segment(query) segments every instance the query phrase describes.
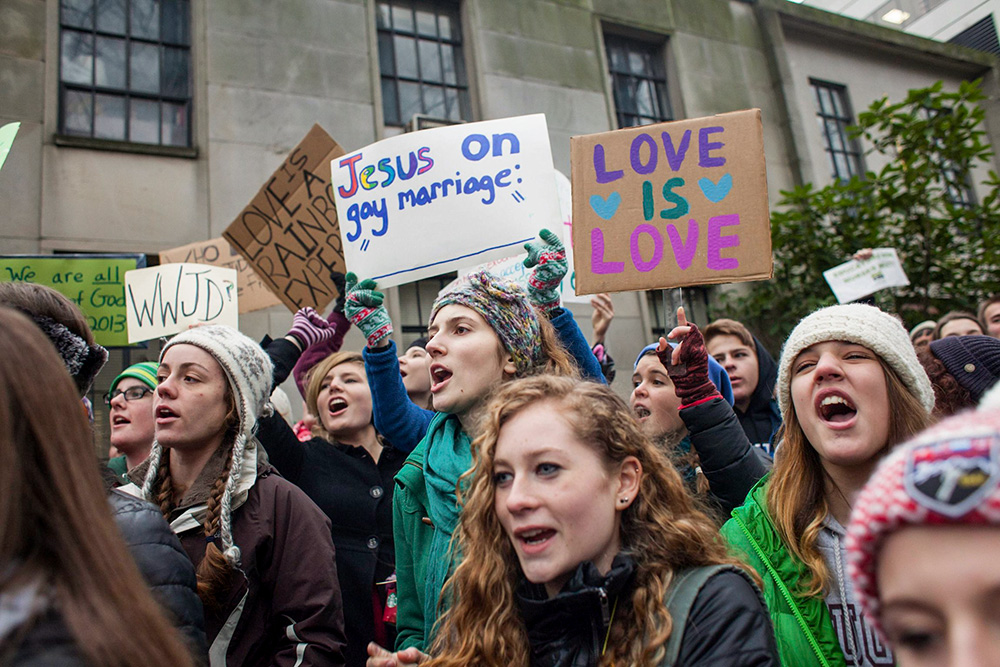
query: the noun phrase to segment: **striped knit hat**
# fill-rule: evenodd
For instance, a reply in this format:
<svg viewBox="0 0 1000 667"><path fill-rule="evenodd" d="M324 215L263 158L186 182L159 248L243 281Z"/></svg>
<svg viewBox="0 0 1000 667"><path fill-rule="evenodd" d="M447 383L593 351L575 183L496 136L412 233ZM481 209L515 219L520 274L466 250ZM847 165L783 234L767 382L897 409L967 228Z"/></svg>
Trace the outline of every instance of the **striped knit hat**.
<svg viewBox="0 0 1000 667"><path fill-rule="evenodd" d="M430 322L434 320L438 311L446 305L460 305L468 307L480 314L497 334L504 348L514 361L518 377L525 375L530 369L543 364L540 325L537 312L532 305L524 288L514 282L505 280L485 271L479 271L468 276L467 281L449 292L438 297L432 307Z"/></svg>
<svg viewBox="0 0 1000 667"><path fill-rule="evenodd" d="M245 455L255 455L252 437L258 417L273 415L268 399L273 381L273 366L269 357L257 343L235 329L221 325L209 325L195 328L178 334L163 347L160 356L161 363L167 350L178 344L187 344L195 346L210 354L222 367L236 402L240 421L234 444L228 480L220 502L219 531L223 553L232 567L239 566L240 549L233 543L231 528L232 499L240 480L242 461ZM152 501L162 453L162 446L154 440L149 457L149 465L143 487L143 496Z"/></svg>
<svg viewBox="0 0 1000 667"><path fill-rule="evenodd" d="M145 384L151 389L155 389L157 385L157 378L158 364L154 362L145 361L134 364L115 377L110 386L110 392L114 392L119 382L126 378L132 378L137 379Z"/></svg>
<svg viewBox="0 0 1000 667"><path fill-rule="evenodd" d="M857 497L848 527L846 543L849 573L865 615L880 632L877 568L880 551L888 535L907 526L972 524L1000 527L1000 410L965 412L942 421L896 449L884 459Z"/></svg>

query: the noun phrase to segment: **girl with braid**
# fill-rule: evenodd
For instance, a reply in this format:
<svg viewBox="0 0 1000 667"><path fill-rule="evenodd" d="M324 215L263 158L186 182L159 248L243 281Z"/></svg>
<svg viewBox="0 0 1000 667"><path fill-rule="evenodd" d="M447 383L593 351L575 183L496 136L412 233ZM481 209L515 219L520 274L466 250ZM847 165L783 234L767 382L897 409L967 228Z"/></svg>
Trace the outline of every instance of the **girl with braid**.
<svg viewBox="0 0 1000 667"><path fill-rule="evenodd" d="M125 487L158 505L196 567L199 594L205 606L205 624L211 665L343 665L344 636L342 607L329 520L300 489L278 476L268 464L257 459L261 447L255 436L257 418L268 415L273 366L267 355L256 343L230 327L206 325L175 336L161 351L154 401L155 437L148 461L130 472L133 485Z"/></svg>

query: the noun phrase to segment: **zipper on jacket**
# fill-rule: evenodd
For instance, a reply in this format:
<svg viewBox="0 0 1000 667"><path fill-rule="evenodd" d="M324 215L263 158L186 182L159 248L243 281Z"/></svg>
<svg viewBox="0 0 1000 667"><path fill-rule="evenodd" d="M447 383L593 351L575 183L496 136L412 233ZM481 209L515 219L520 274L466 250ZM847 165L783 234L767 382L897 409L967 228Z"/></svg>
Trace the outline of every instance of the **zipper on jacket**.
<svg viewBox="0 0 1000 667"><path fill-rule="evenodd" d="M780 578L776 570L764 553L763 550L752 536L746 524L734 512L732 516L746 537L759 558L768 570L787 603L814 652L823 667L830 667L830 663L826 659L816 639L795 603L791 594L784 583Z"/></svg>
<svg viewBox="0 0 1000 667"><path fill-rule="evenodd" d="M602 630L607 628L610 621L610 612L607 593L603 587L599 587L598 590L599 599L601 608L602 622Z"/></svg>

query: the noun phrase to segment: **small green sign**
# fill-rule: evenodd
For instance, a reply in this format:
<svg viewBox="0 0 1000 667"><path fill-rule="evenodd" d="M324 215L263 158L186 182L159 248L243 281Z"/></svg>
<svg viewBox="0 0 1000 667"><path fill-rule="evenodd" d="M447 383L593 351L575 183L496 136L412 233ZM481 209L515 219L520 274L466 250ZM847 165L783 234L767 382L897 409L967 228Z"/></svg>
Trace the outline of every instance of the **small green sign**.
<svg viewBox="0 0 1000 667"><path fill-rule="evenodd" d="M27 282L45 285L58 291L81 308L98 343L106 347L128 346L124 284L125 272L146 266L146 257L141 254L130 255L114 254L110 255L16 255L0 256L0 282Z"/></svg>

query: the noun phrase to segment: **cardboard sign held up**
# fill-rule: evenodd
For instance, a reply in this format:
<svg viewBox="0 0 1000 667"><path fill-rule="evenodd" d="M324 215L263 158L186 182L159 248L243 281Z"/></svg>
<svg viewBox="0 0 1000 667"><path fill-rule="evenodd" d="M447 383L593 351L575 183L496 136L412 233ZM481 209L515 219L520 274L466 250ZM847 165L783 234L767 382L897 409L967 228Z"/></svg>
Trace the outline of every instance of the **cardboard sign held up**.
<svg viewBox="0 0 1000 667"><path fill-rule="evenodd" d="M244 313L279 305L283 302L273 293L249 264L228 242L221 238L216 238L183 246L160 252L159 256L161 265L171 263L193 263L206 264L233 269L237 272L237 281L239 312Z"/></svg>
<svg viewBox="0 0 1000 667"><path fill-rule="evenodd" d="M835 295L839 303L846 303L863 297L885 288L910 285L894 247L873 249L871 258L864 260L852 260L823 272L824 276Z"/></svg>
<svg viewBox="0 0 1000 667"><path fill-rule="evenodd" d="M334 196L330 182L332 160L344 154L344 150L317 124L310 131L263 186L251 202L226 229L223 236L254 268L264 282L292 312L309 305L321 311L339 295L331 279L331 271L346 272Z"/></svg>
<svg viewBox="0 0 1000 667"><path fill-rule="evenodd" d="M125 274L126 312L129 342L133 343L178 333L198 324L222 324L238 328L237 274L235 270L202 264L180 263L130 271Z"/></svg>
<svg viewBox="0 0 1000 667"><path fill-rule="evenodd" d="M94 254L90 255L22 255L0 256L0 282L23 282L45 285L61 293L81 309L97 343L106 347L122 347L128 345L124 277L126 272L146 266L146 254Z"/></svg>
<svg viewBox="0 0 1000 667"><path fill-rule="evenodd" d="M526 241L533 240L541 228L558 229L560 218L545 115L537 114L430 129L388 138L334 161L333 173L347 263L360 278L374 278L382 289L517 253Z"/></svg>
<svg viewBox="0 0 1000 667"><path fill-rule="evenodd" d="M770 229L760 110L743 111L571 138L574 255L577 294L639 290L766 279L772 276Z"/></svg>

